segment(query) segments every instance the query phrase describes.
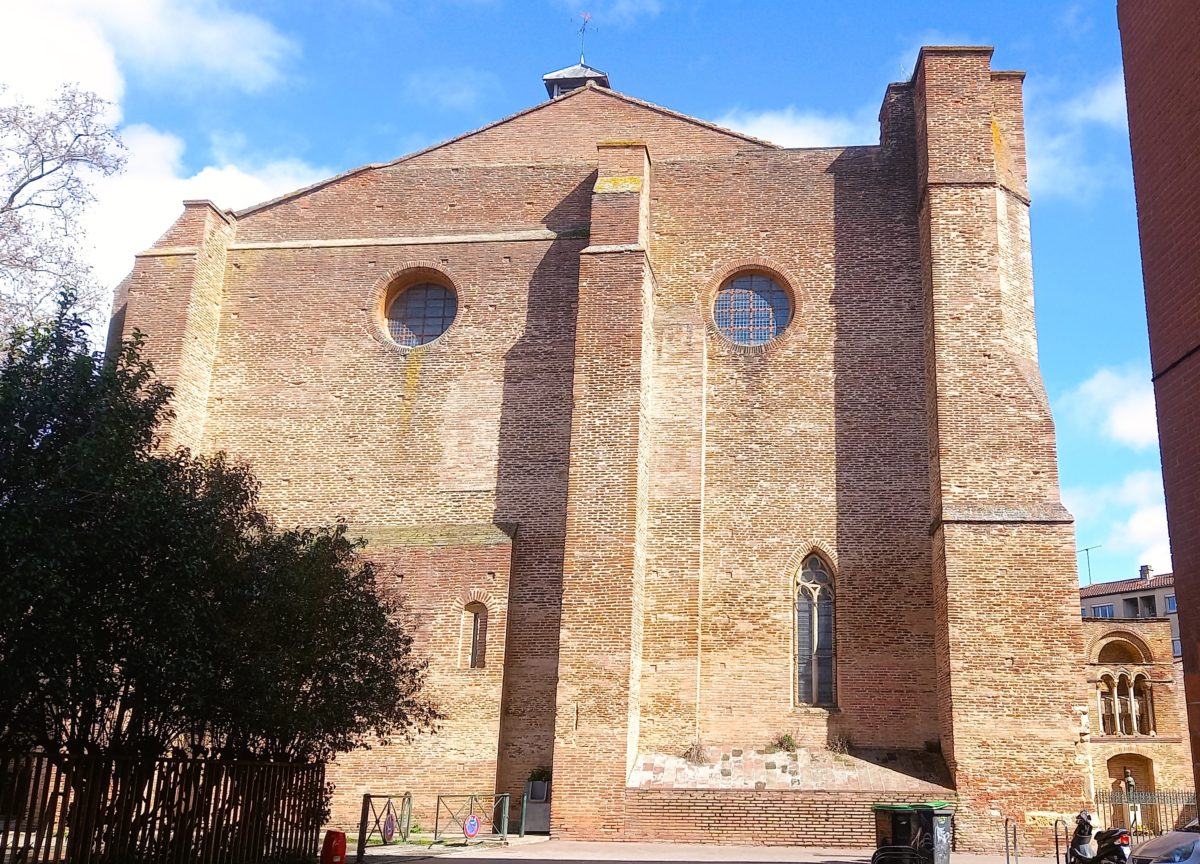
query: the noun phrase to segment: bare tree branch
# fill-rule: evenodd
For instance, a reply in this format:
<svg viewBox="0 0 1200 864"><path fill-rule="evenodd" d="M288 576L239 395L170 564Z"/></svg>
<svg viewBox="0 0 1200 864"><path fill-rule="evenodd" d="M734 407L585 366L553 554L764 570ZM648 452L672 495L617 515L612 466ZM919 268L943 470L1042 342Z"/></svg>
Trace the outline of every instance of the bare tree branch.
<svg viewBox="0 0 1200 864"><path fill-rule="evenodd" d="M124 148L113 125L107 119L111 105L92 93L65 85L48 105L38 107L2 98L6 89L0 84L0 333L47 317L54 311L54 299L61 288L70 286L78 299L78 311L85 314L97 311L107 299L107 292L97 281L83 256L84 236L79 217L95 199L90 184L95 177L112 175L124 169Z"/></svg>

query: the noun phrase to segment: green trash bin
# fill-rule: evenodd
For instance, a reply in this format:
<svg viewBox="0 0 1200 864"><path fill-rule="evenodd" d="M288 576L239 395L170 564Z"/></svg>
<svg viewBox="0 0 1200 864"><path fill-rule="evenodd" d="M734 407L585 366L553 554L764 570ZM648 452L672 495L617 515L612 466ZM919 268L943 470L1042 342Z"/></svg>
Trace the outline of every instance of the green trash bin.
<svg viewBox="0 0 1200 864"><path fill-rule="evenodd" d="M921 804L878 804L874 806L876 821L877 848L902 846L914 848L929 864L949 864L952 841L952 827L953 805L944 801L932 801Z"/></svg>

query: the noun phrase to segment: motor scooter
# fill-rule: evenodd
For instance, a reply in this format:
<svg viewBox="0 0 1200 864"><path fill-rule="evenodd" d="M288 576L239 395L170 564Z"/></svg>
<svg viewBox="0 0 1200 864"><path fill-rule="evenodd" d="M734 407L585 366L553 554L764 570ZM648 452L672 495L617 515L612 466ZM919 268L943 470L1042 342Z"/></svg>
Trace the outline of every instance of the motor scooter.
<svg viewBox="0 0 1200 864"><path fill-rule="evenodd" d="M1129 861L1131 849L1131 839L1129 831L1124 828L1114 828L1095 833L1092 814L1084 809L1077 815L1075 829L1067 851L1066 864L1125 864ZM1091 855L1091 846L1094 832L1097 849L1095 855Z"/></svg>

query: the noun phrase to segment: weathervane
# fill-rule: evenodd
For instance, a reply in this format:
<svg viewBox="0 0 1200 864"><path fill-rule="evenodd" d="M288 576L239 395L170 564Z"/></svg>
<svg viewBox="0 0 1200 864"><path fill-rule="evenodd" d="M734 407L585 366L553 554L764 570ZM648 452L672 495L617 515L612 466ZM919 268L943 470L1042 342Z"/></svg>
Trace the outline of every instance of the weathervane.
<svg viewBox="0 0 1200 864"><path fill-rule="evenodd" d="M585 60L585 39L587 29L592 17L589 12L582 12L580 16L582 23L578 30L581 40L581 44L580 65L586 65Z"/></svg>

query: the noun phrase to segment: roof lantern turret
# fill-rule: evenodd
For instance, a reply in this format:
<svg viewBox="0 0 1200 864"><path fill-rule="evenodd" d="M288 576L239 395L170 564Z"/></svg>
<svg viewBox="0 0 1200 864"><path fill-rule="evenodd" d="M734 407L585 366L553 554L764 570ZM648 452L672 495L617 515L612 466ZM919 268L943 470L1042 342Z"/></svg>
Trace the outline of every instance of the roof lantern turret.
<svg viewBox="0 0 1200 864"><path fill-rule="evenodd" d="M543 82L550 97L554 98L586 86L590 80L599 86L611 89L607 74L586 64L585 57L585 45L586 35L592 16L585 11L581 16L581 25L578 30L580 37L580 63L543 75Z"/></svg>
<svg viewBox="0 0 1200 864"><path fill-rule="evenodd" d="M554 98L585 86L591 81L604 88L610 88L609 78L605 72L586 65L582 54L579 63L544 75L542 79L550 97Z"/></svg>

